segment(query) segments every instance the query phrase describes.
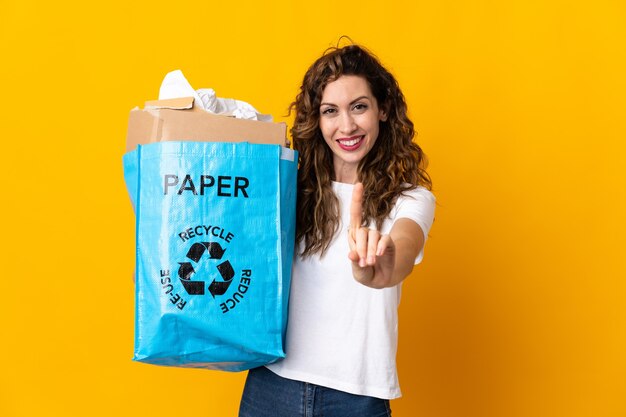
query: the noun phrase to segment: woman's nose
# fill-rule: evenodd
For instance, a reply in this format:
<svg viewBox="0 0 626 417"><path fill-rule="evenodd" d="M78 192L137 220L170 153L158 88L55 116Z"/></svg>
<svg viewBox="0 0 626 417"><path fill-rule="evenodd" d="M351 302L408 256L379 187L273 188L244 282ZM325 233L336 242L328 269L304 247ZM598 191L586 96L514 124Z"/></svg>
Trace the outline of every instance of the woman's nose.
<svg viewBox="0 0 626 417"><path fill-rule="evenodd" d="M352 115L348 112L343 112L343 113L340 117L340 124L339 128L342 133L347 134L348 134L355 131L356 129L356 124L354 119Z"/></svg>

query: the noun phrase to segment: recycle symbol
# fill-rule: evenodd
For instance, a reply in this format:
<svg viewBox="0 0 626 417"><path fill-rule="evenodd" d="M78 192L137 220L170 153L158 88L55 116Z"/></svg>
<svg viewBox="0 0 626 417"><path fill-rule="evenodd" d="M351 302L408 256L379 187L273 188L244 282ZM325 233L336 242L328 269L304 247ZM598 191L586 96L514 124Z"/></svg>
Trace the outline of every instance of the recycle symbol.
<svg viewBox="0 0 626 417"><path fill-rule="evenodd" d="M183 286L189 295L204 295L205 291L205 281L195 280L191 279L195 272L192 262L179 262L178 275ZM217 242L196 242L190 248L186 256L188 258L197 264L207 251L209 259L221 260L225 250ZM216 295L223 295L227 290L231 283L235 273L229 261L227 260L217 265L217 269L221 275L222 281L214 279L209 286L208 289L214 299Z"/></svg>

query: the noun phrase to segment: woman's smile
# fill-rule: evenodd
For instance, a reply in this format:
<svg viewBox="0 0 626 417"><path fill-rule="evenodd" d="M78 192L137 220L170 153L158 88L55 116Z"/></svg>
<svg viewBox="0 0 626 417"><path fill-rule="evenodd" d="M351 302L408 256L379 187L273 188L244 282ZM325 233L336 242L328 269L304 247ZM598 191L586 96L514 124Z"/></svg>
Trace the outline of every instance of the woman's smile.
<svg viewBox="0 0 626 417"><path fill-rule="evenodd" d="M339 146L344 150L349 151L353 151L359 148L363 141L364 135L359 135L346 138L341 138L337 139Z"/></svg>

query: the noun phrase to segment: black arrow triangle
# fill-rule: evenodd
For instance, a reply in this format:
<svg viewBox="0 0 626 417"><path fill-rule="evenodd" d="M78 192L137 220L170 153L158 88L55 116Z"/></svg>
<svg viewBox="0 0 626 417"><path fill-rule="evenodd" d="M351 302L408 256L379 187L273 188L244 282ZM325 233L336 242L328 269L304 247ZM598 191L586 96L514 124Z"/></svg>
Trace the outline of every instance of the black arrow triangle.
<svg viewBox="0 0 626 417"><path fill-rule="evenodd" d="M205 242L203 243L209 251L210 259L221 259L226 249L223 249L219 243L215 242Z"/></svg>
<svg viewBox="0 0 626 417"><path fill-rule="evenodd" d="M197 242L190 246L188 253L187 251L187 258L188 258L195 262L198 262L204 253L206 249L205 245L202 243L197 243Z"/></svg>
<svg viewBox="0 0 626 417"><path fill-rule="evenodd" d="M206 249L206 247L204 243L194 243L190 248L186 256L195 262L198 262L202 256Z"/></svg>
<svg viewBox="0 0 626 417"><path fill-rule="evenodd" d="M231 281L235 274L233 267L228 260L216 266L219 271L221 276L224 281Z"/></svg>
<svg viewBox="0 0 626 417"><path fill-rule="evenodd" d="M179 277L182 284L185 289L189 295L204 295L204 281L190 281L191 277L195 271L191 263L189 262L182 262L184 263L179 263L180 265L178 272Z"/></svg>
<svg viewBox="0 0 626 417"><path fill-rule="evenodd" d="M184 263L179 263L180 266L178 272L179 278L180 278L184 280L190 280L191 276L195 271L191 263L189 262L182 262Z"/></svg>
<svg viewBox="0 0 626 417"><path fill-rule="evenodd" d="M232 278L234 277L235 273L233 268L229 261L226 261L216 266L223 280L222 281L213 280L209 286L209 291L214 298L217 295L223 295L227 290L232 282Z"/></svg>
<svg viewBox="0 0 626 417"><path fill-rule="evenodd" d="M216 295L222 295L226 292L232 281L225 282L221 281L218 281L214 280L209 286L209 291L214 298L215 298Z"/></svg>

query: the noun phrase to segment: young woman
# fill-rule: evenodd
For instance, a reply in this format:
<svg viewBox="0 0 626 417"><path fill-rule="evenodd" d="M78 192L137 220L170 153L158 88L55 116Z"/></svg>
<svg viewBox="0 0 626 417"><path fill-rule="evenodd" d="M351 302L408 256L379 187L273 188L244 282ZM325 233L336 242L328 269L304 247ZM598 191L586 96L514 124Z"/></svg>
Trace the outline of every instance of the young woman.
<svg viewBox="0 0 626 417"><path fill-rule="evenodd" d="M397 312L402 282L422 259L424 243L433 220L435 203L422 149L413 142L414 128L408 117L404 97L395 79L372 55L356 44L329 50L308 69L294 104L295 122L291 130L294 147L300 153L296 242L298 249L293 268L285 360L249 371L240 408L240 417L325 416L391 416L388 400L400 396L395 360L397 344Z"/></svg>

